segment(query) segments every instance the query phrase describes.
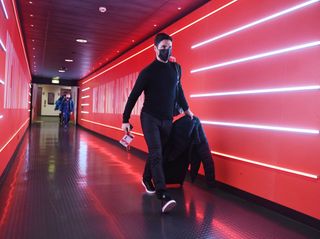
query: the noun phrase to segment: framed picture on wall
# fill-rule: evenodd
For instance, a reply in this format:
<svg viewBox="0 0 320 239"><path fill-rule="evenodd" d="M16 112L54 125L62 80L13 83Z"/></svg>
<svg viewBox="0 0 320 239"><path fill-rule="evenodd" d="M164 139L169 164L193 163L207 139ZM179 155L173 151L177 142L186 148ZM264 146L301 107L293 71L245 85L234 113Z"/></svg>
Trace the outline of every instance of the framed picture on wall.
<svg viewBox="0 0 320 239"><path fill-rule="evenodd" d="M50 92L48 92L48 105L54 105L54 93Z"/></svg>

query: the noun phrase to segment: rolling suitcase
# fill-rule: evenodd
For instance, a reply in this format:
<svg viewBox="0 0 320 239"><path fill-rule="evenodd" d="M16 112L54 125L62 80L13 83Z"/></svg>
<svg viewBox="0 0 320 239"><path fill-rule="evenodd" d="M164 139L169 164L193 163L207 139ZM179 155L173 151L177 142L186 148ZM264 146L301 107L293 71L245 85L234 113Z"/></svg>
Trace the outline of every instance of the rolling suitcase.
<svg viewBox="0 0 320 239"><path fill-rule="evenodd" d="M187 152L186 152L178 158L172 161L167 161L165 158L164 161L163 166L166 183L167 184L180 184L182 187L188 170L189 163L188 159Z"/></svg>

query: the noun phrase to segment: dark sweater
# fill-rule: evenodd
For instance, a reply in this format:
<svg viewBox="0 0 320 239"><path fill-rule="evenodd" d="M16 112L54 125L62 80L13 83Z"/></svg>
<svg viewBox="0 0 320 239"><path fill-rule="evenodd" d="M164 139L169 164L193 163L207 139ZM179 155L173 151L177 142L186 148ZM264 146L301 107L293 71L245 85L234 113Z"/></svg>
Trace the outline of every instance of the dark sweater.
<svg viewBox="0 0 320 239"><path fill-rule="evenodd" d="M123 124L128 122L133 108L142 92L144 92L145 96L142 112L145 112L161 120L173 119L173 114L174 104L176 96L177 72L174 63L169 62L165 63L155 60L149 65L141 71L129 96L124 110L123 117ZM186 100L181 86L181 81L178 85L179 89L179 95L176 100L178 101L183 110L187 110L189 107Z"/></svg>

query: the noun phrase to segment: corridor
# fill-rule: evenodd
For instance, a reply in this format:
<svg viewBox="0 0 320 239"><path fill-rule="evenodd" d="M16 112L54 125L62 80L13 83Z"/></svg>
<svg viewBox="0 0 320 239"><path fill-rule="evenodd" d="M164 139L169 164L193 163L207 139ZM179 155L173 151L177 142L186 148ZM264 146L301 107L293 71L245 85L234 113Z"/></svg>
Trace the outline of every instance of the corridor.
<svg viewBox="0 0 320 239"><path fill-rule="evenodd" d="M0 196L0 239L48 239L52 238L67 239L81 239L116 238L141 239L172 238L176 239L199 238L235 239L244 238L271 238L278 239L320 238L320 233L309 227L227 193L219 188L212 190L207 189L204 185L201 178L194 184L186 182L182 188L171 188L170 192L177 201L177 207L169 214L160 214L160 204L156 198L145 193L140 181L144 163L143 159L145 155L140 152L127 152L116 142L77 127L71 126L67 129L59 127L58 122L52 121L36 121L26 133L18 149L10 171L1 187Z"/></svg>

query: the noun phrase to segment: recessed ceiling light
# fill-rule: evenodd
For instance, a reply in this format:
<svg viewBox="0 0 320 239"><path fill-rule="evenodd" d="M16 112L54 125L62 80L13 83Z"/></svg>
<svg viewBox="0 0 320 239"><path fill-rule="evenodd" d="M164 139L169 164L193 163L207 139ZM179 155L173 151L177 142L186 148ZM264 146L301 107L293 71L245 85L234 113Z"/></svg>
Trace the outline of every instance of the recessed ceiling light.
<svg viewBox="0 0 320 239"><path fill-rule="evenodd" d="M152 25L155 27L157 27L157 24Z"/></svg>
<svg viewBox="0 0 320 239"><path fill-rule="evenodd" d="M30 14L30 17L34 17L34 15L32 14Z"/></svg>
<svg viewBox="0 0 320 239"><path fill-rule="evenodd" d="M102 13L105 13L107 9L105 8L107 7L99 7L99 11Z"/></svg>
<svg viewBox="0 0 320 239"><path fill-rule="evenodd" d="M32 24L29 26L34 27L34 25Z"/></svg>
<svg viewBox="0 0 320 239"><path fill-rule="evenodd" d="M135 41L136 40L132 40L133 44Z"/></svg>
<svg viewBox="0 0 320 239"><path fill-rule="evenodd" d="M63 73L66 71L64 70L60 69L62 70L58 70L58 72Z"/></svg>
<svg viewBox="0 0 320 239"><path fill-rule="evenodd" d="M32 43L33 42L36 40L32 39Z"/></svg>
<svg viewBox="0 0 320 239"><path fill-rule="evenodd" d="M34 46L33 49L34 50L35 50Z"/></svg>
<svg viewBox="0 0 320 239"><path fill-rule="evenodd" d="M73 62L75 60L71 59L65 59L66 62Z"/></svg>
<svg viewBox="0 0 320 239"><path fill-rule="evenodd" d="M51 83L52 82L54 84L59 84L60 83L59 79L52 79Z"/></svg>
<svg viewBox="0 0 320 239"><path fill-rule="evenodd" d="M76 39L77 42L82 43L87 43L87 40L85 39Z"/></svg>
<svg viewBox="0 0 320 239"><path fill-rule="evenodd" d="M118 53L121 51L117 50L117 54Z"/></svg>
<svg viewBox="0 0 320 239"><path fill-rule="evenodd" d="M30 1L29 0L29 4L32 4L34 2Z"/></svg>
<svg viewBox="0 0 320 239"><path fill-rule="evenodd" d="M35 56L32 57L35 58Z"/></svg>
<svg viewBox="0 0 320 239"><path fill-rule="evenodd" d="M183 8L179 7L178 6L177 10L181 10Z"/></svg>

